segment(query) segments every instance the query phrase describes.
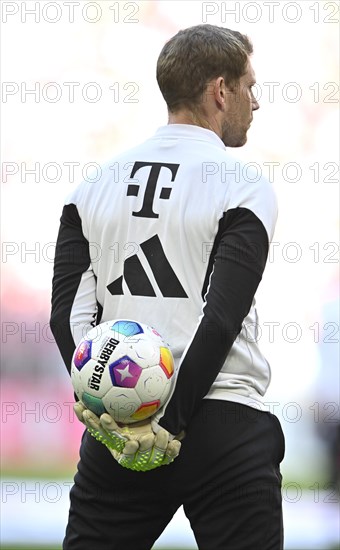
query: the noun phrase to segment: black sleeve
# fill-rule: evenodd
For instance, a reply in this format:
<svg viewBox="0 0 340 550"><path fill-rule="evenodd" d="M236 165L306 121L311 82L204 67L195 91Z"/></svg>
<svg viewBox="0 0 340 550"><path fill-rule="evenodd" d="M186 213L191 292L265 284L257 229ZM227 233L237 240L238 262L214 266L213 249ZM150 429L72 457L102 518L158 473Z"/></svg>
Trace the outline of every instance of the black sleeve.
<svg viewBox="0 0 340 550"><path fill-rule="evenodd" d="M235 208L225 213L221 220L215 241L205 283L207 289L202 317L190 345L181 361L175 388L159 424L173 434L177 434L185 429L202 399L206 395L224 363L233 343L241 329L243 321L250 309L254 295L262 277L267 258L269 245L267 233L261 221L253 212L245 208Z"/></svg>
<svg viewBox="0 0 340 550"><path fill-rule="evenodd" d="M71 365L71 361L75 346L73 335L71 319L71 313L75 297L79 287L83 273L88 270L90 263L89 244L82 232L81 221L78 213L77 208L74 204L64 206L60 222L60 226L56 246L54 265L54 273L52 285L52 302L50 322L50 327L68 371L70 371Z"/></svg>

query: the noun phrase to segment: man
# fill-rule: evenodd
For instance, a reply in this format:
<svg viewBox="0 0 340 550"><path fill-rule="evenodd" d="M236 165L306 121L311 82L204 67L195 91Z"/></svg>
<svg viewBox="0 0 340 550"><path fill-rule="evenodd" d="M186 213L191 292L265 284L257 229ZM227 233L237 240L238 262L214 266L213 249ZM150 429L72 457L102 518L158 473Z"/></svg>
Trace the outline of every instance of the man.
<svg viewBox="0 0 340 550"><path fill-rule="evenodd" d="M270 370L256 343L257 319L253 298L262 276L276 219L276 201L269 182L258 178L246 181L225 148L245 145L253 114L259 107L252 91L256 79L251 63L252 46L248 38L240 33L210 25L199 25L179 32L165 44L157 63L157 80L169 110L169 122L146 142L112 160L103 170L101 180L95 183L83 182L64 205L56 251L51 325L68 370L76 344L91 325L114 318L136 319L154 326L169 343L177 364L177 379L172 396L163 410L141 426L119 427L106 414L99 419L78 403L75 409L80 420L90 429L83 434L78 468L71 494L71 508L63 550L149 550L181 504L189 519L200 550L282 550L283 544L279 464L284 454L284 440L278 418L262 410L261 401L270 381ZM120 167L117 182L109 167Z"/></svg>

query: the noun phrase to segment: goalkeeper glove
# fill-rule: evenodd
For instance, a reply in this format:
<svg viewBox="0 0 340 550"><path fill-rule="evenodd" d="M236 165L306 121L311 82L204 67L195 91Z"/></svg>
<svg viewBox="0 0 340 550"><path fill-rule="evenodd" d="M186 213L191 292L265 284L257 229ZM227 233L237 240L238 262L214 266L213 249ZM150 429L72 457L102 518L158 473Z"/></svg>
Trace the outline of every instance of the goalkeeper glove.
<svg viewBox="0 0 340 550"><path fill-rule="evenodd" d="M112 455L122 466L135 471L147 471L163 465L170 464L179 454L181 443L175 439L171 439L171 435L166 430L161 429L155 434L151 426L151 420L149 419L130 425L117 426L117 424L109 414L105 413L100 418L84 407L83 403L79 402L74 405L74 409L78 419L84 423L91 434L94 437L108 448Z"/></svg>

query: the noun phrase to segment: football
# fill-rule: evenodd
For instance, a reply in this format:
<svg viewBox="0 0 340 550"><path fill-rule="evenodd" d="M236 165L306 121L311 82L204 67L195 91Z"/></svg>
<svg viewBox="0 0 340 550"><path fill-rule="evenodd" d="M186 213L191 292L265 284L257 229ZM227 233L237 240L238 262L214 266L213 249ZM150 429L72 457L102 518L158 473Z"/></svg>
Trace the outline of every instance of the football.
<svg viewBox="0 0 340 550"><path fill-rule="evenodd" d="M117 422L127 424L139 421L150 417L166 402L171 389L174 371L174 363L171 351L157 330L145 324L132 320L119 320L103 322L90 330L77 346L73 355L71 369L71 377L74 390L79 400L83 402L85 406L99 416L105 412L109 413Z"/></svg>

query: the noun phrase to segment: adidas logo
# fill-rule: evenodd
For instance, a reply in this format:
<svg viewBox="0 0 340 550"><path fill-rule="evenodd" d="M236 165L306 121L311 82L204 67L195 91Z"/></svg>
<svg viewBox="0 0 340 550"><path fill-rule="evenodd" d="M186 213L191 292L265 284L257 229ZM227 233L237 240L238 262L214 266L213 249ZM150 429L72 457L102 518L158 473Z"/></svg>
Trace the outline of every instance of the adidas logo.
<svg viewBox="0 0 340 550"><path fill-rule="evenodd" d="M152 272L155 281L163 297L178 298L186 298L188 297L184 289L171 266L165 254L160 240L157 234L142 243L140 247L145 257ZM157 295L144 267L141 261L136 254L126 259L124 263L123 275L118 278L106 287L112 295L123 295L123 279L132 295L156 297Z"/></svg>

